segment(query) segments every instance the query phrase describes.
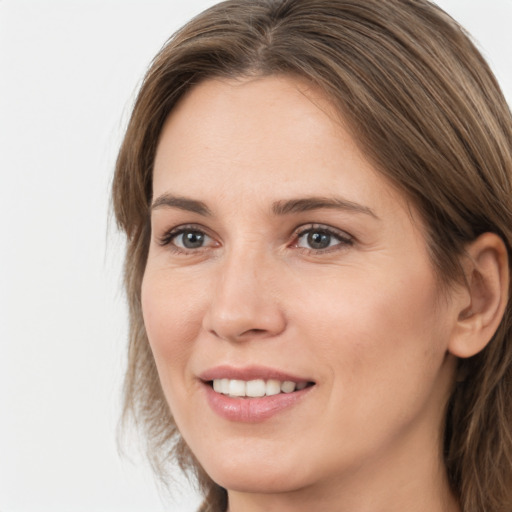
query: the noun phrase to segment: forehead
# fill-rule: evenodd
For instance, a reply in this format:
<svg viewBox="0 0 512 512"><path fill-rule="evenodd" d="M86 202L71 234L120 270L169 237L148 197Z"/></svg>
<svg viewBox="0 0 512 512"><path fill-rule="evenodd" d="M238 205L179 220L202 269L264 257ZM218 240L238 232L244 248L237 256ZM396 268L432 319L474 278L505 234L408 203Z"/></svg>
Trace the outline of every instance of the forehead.
<svg viewBox="0 0 512 512"><path fill-rule="evenodd" d="M333 192L348 196L351 201L377 203L385 196L393 195L393 202L403 202L401 197L368 162L344 125L339 113L319 90L304 82L290 77L274 76L239 80L208 80L194 87L179 103L167 119L160 137L154 165L154 197L165 192L198 196L202 200L212 196L213 192L219 197L244 204L247 199L278 200L304 195L330 196Z"/></svg>

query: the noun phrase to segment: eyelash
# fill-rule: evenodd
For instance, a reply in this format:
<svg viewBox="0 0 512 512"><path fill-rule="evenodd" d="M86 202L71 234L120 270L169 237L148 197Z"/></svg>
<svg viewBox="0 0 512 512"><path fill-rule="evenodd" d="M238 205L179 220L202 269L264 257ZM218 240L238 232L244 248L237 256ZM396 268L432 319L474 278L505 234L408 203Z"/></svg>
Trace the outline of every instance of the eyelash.
<svg viewBox="0 0 512 512"><path fill-rule="evenodd" d="M302 226L295 230L292 236L293 240L291 246L304 253L311 254L324 254L339 250L353 245L354 241L353 237L347 233L321 224L312 224ZM159 240L160 246L167 246L174 252L180 254L197 254L198 251L202 251L210 249L212 247L203 246L189 249L177 246L173 241L179 236L185 233L195 233L212 239L203 227L196 225L181 225L166 232ZM319 249L303 247L299 246L299 240L309 233L316 233L333 238L338 242L333 245Z"/></svg>
<svg viewBox="0 0 512 512"><path fill-rule="evenodd" d="M179 236L185 233L195 233L211 238L206 232L204 228L200 226L196 225L182 225L165 232L159 240L160 246L168 246L174 253L184 254L197 253L197 251L207 249L207 247L200 247L196 249L189 249L180 247L172 242Z"/></svg>
<svg viewBox="0 0 512 512"><path fill-rule="evenodd" d="M292 245L296 248L309 254L324 254L339 250L353 245L354 241L353 237L347 233L321 224L310 224L312 225L303 226L296 230L294 237L297 241ZM300 247L298 244L301 238L309 233L317 233L328 236L335 239L338 243L335 244L326 248L319 249Z"/></svg>

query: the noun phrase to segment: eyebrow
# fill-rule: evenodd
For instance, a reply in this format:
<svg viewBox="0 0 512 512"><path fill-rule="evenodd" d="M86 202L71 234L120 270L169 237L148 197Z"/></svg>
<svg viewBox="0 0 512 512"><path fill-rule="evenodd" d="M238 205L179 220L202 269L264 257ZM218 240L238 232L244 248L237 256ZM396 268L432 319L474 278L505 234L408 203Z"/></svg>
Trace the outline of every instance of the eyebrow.
<svg viewBox="0 0 512 512"><path fill-rule="evenodd" d="M166 193L161 195L153 201L150 207L151 211L162 207L175 208L196 213L205 216L213 216L211 211L204 202L180 196L176 196Z"/></svg>
<svg viewBox="0 0 512 512"><path fill-rule="evenodd" d="M305 212L318 209L333 209L365 214L378 219L378 217L372 209L366 206L338 197L308 197L304 198L278 201L273 204L272 210L275 215L284 215Z"/></svg>
<svg viewBox="0 0 512 512"><path fill-rule="evenodd" d="M287 200L280 200L273 203L272 208L272 214L279 216L283 216L291 214L305 212L320 209L333 209L365 214L378 219L378 217L372 209L366 206L338 197L307 197ZM212 212L204 202L180 196L176 196L165 192L152 202L150 209L151 211L162 207L175 208L196 213L203 216L212 216Z"/></svg>

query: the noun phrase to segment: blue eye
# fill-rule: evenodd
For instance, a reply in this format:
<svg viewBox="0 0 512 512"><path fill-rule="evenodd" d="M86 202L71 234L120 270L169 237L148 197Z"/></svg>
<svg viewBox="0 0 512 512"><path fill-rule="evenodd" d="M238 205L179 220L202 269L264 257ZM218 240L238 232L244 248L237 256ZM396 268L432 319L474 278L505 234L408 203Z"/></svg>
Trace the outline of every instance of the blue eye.
<svg viewBox="0 0 512 512"><path fill-rule="evenodd" d="M186 230L174 236L172 240L175 245L182 248L189 249L196 249L202 247L206 241L209 237L203 233L199 231L190 230Z"/></svg>
<svg viewBox="0 0 512 512"><path fill-rule="evenodd" d="M182 227L170 231L164 235L160 241L161 245L167 246L173 246L177 250L185 250L183 251L195 250L210 246L213 244L213 239L201 230L191 227Z"/></svg>
<svg viewBox="0 0 512 512"><path fill-rule="evenodd" d="M315 251L320 251L341 245L352 245L352 239L346 234L342 234L326 228L324 227L310 227L312 228L305 229L300 232L297 237L297 247L308 249Z"/></svg>

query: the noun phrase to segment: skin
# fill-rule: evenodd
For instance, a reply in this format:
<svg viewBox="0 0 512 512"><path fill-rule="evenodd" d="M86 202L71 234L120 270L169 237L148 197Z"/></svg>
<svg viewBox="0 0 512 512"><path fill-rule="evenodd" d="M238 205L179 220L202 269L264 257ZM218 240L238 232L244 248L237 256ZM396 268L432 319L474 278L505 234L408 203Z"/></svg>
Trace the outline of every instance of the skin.
<svg viewBox="0 0 512 512"><path fill-rule="evenodd" d="M167 194L203 202L210 212L190 211L189 204L154 206L151 217L152 238L141 292L144 320L165 396L184 439L210 477L228 490L230 512L323 510L340 512L459 511L457 504L450 492L441 455L442 426L446 402L454 379L456 358L450 353L450 346L462 346L460 317L472 304L467 291L457 286L442 294L429 258L420 218L406 201L367 161L322 94L304 83L284 76L240 80L209 80L193 88L171 114L163 129L155 157L153 198L155 203ZM215 365L244 366L263 365L306 377L316 384L300 402L260 423L238 423L218 416L207 404L200 374ZM351 207L319 207L305 211L273 212L276 202L313 197L345 200ZM181 226L205 234L203 246L186 250L182 235L168 236L169 231ZM329 248L317 250L308 245L308 233L331 229Z"/></svg>

